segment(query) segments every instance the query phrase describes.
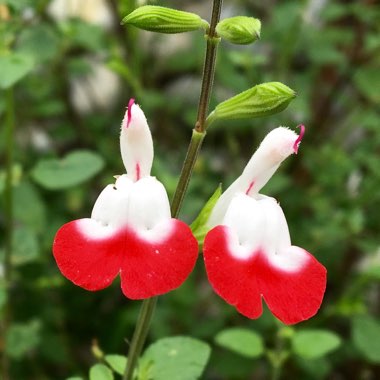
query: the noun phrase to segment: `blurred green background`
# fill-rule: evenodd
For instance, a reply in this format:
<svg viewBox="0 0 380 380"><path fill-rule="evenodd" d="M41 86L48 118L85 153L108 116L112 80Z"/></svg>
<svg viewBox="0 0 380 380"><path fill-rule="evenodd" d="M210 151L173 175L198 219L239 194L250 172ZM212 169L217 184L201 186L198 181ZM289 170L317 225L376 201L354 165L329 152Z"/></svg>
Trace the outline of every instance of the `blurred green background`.
<svg viewBox="0 0 380 380"><path fill-rule="evenodd" d="M328 269L328 284L325 298L318 316L296 326L283 328L267 310L259 320L251 321L238 314L211 290L200 258L196 269L182 287L160 298L148 342L170 335L190 335L208 342L212 348L211 358L202 378L209 380L244 380L269 379L276 359L283 360L281 379L380 379L380 373L380 42L380 8L375 0L242 1L225 0L222 16L246 15L260 18L262 22L261 41L241 48L222 41L219 48L216 75L211 106L258 83L281 80L299 95L284 112L267 118L214 124L208 132L180 217L190 223L221 181L225 189L240 172L265 134L278 125L294 126L305 123L306 133L299 154L288 159L262 192L278 199L287 217L293 242L313 253ZM96 362L90 348L96 342L104 352L124 354L133 331L140 303L127 300L119 290L119 280L101 292L91 293L73 285L60 275L51 253L52 240L57 229L67 221L88 216L100 190L124 170L119 152L119 127L129 98L134 96L148 117L155 144L154 173L173 194L196 116L205 43L201 32L172 35L159 35L120 26L120 20L137 6L149 3L169 6L197 13L209 20L212 1L54 0L0 0L0 193L5 193L6 119L14 99L15 129L13 177L14 231L12 283L8 300L12 311L8 333L0 338L0 355L6 352L11 359L11 379L64 379L75 374L86 378L90 366ZM262 336L266 352L246 358L220 346L215 338L221 330L238 325ZM6 203L2 196L0 212L0 255L4 254ZM5 289L0 286L0 307L5 305ZM12 65L2 59L10 50L13 55ZM304 331L317 334L302 341ZM4 270L0 263L0 280Z"/></svg>

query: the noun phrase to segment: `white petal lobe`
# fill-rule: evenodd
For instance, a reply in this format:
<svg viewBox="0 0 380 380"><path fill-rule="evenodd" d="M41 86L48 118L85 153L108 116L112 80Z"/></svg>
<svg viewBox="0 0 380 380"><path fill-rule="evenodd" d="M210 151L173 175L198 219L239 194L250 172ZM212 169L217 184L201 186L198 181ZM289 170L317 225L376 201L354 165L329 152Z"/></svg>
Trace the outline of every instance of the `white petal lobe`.
<svg viewBox="0 0 380 380"><path fill-rule="evenodd" d="M131 187L127 187L119 191L114 185L108 185L101 193L96 201L92 211L91 218L105 225L111 225L117 227L119 227L127 224L129 220L128 215L128 211L129 195Z"/></svg>
<svg viewBox="0 0 380 380"><path fill-rule="evenodd" d="M161 182L159 182L155 177L147 177L140 180L133 185L133 189L130 195L129 209L128 211L131 225L138 230L148 230L152 229L161 222L165 220L171 219L169 200L165 189Z"/></svg>

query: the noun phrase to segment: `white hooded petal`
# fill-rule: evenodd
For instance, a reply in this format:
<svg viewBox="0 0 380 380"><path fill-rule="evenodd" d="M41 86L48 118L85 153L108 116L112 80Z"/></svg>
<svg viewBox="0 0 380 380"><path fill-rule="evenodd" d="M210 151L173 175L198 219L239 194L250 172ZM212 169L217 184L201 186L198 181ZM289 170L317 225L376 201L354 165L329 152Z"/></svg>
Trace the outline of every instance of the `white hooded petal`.
<svg viewBox="0 0 380 380"><path fill-rule="evenodd" d="M162 239L171 232L160 230L165 228L165 221L170 221L171 217L169 200L164 186L154 177L146 177L134 183L132 192L130 194L130 199L128 212L130 220L130 225L141 235L151 239Z"/></svg>
<svg viewBox="0 0 380 380"><path fill-rule="evenodd" d="M100 194L95 203L92 211L91 218L99 222L104 225L111 225L115 227L120 227L126 225L129 221L128 213L129 195L133 185L133 182L125 176L120 176L115 185L108 185ZM118 183L122 184L122 186L118 186Z"/></svg>
<svg viewBox="0 0 380 380"><path fill-rule="evenodd" d="M302 125L300 136L290 129L283 127L279 127L271 131L264 139L246 166L241 176L236 179L233 183L221 196L214 207L207 224L211 227L221 224L228 208L234 196L239 192L246 194L252 197L257 197L260 190L269 180L284 160L290 155L297 152L299 144L303 135L304 128Z"/></svg>
<svg viewBox="0 0 380 380"><path fill-rule="evenodd" d="M131 99L122 123L120 139L120 148L123 162L127 172L127 176L134 181L138 181L140 179L150 175L153 159L153 143L151 134L145 115L138 105Z"/></svg>
<svg viewBox="0 0 380 380"><path fill-rule="evenodd" d="M278 127L270 132L264 139L246 166L239 180L241 190L250 195L257 194L273 175L280 165L287 157L293 153L296 153L295 145L299 136L293 131L284 127Z"/></svg>

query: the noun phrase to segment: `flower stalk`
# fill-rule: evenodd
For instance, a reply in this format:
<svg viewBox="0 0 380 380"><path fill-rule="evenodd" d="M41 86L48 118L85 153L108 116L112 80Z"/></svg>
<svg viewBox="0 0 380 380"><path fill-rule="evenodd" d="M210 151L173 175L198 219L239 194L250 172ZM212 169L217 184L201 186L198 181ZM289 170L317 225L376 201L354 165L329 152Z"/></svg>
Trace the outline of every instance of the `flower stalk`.
<svg viewBox="0 0 380 380"><path fill-rule="evenodd" d="M215 29L220 19L223 0L213 0L212 16L210 26L205 37L207 41L205 61L203 69L201 93L198 107L197 120L183 165L180 176L171 205L171 213L173 218L177 217L180 211L185 194L204 138L206 134L206 120L214 78L217 47L220 40L216 34ZM123 380L132 380L134 371L148 333L149 326L153 316L155 307L157 300L157 296L143 301L141 306L140 313L135 329L129 351L127 365L124 373Z"/></svg>

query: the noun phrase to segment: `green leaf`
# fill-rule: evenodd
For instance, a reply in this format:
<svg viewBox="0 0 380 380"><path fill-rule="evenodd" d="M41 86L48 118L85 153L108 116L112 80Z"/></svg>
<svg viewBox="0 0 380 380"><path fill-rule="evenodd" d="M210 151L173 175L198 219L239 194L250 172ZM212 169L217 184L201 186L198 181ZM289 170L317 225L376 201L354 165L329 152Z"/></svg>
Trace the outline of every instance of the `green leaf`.
<svg viewBox="0 0 380 380"><path fill-rule="evenodd" d="M206 224L213 209L217 201L220 197L222 193L222 187L220 184L213 194L206 203L200 212L197 217L190 226L193 233L199 244L203 244L204 238L210 228Z"/></svg>
<svg viewBox="0 0 380 380"><path fill-rule="evenodd" d="M260 20L256 19L252 17L240 16L235 17L227 18L219 22L216 27L216 31L219 36L228 41L235 44L249 44L254 42L260 38L261 24Z"/></svg>
<svg viewBox="0 0 380 380"><path fill-rule="evenodd" d="M17 50L32 57L37 62L44 62L53 59L59 52L59 37L53 28L45 24L37 24L29 27L22 30L18 38L17 45Z"/></svg>
<svg viewBox="0 0 380 380"><path fill-rule="evenodd" d="M13 266L22 265L36 260L39 256L39 247L36 234L28 228L24 227L17 227L14 232L12 246L13 244L13 251L11 259Z"/></svg>
<svg viewBox="0 0 380 380"><path fill-rule="evenodd" d="M353 319L352 331L352 335L353 341L356 347L367 360L373 363L380 363L380 323L372 317L363 315L364 316L358 316Z"/></svg>
<svg viewBox="0 0 380 380"><path fill-rule="evenodd" d="M33 59L29 56L24 54L13 53L5 56L0 56L0 68L1 66L0 75L0 89L6 89L11 87L15 84L31 71L34 67L34 63Z"/></svg>
<svg viewBox="0 0 380 380"><path fill-rule="evenodd" d="M123 375L126 367L127 359L125 356L114 354L110 354L105 356L105 360L115 372L121 375Z"/></svg>
<svg viewBox="0 0 380 380"><path fill-rule="evenodd" d="M65 380L85 380L81 377L79 377L73 376L75 377L70 377Z"/></svg>
<svg viewBox="0 0 380 380"><path fill-rule="evenodd" d="M295 353L304 358L309 359L314 359L322 357L335 350L341 345L341 340L339 336L331 331L319 329L312 329L306 330L296 331L293 337L292 342L292 348Z"/></svg>
<svg viewBox="0 0 380 380"><path fill-rule="evenodd" d="M223 330L216 335L215 340L217 344L240 355L250 358L256 358L260 356L264 353L264 347L262 339L258 334L253 331L247 329L239 328L231 328Z"/></svg>
<svg viewBox="0 0 380 380"><path fill-rule="evenodd" d="M149 368L149 375L151 379L158 380L194 380L199 379L206 365L210 355L210 349L207 344L191 337L174 337L164 338L149 346L143 356L141 366L142 371L146 371L146 368Z"/></svg>
<svg viewBox="0 0 380 380"><path fill-rule="evenodd" d="M138 8L128 15L122 20L122 24L129 24L144 30L169 34L186 32L201 29L208 29L208 23L197 15L193 13L186 12L159 6L146 5Z"/></svg>
<svg viewBox="0 0 380 380"><path fill-rule="evenodd" d="M214 120L225 119L256 118L271 115L280 112L286 108L296 95L294 91L280 82L267 82L269 83L260 84L233 97L217 105L217 106L207 119L207 124L211 124Z"/></svg>
<svg viewBox="0 0 380 380"><path fill-rule="evenodd" d="M113 380L114 378L112 371L106 366L103 364L94 364L96 365L92 366L89 372L89 376L90 380Z"/></svg>
<svg viewBox="0 0 380 380"><path fill-rule="evenodd" d="M30 351L37 347L40 342L40 332L41 326L40 322L36 320L33 320L28 323L22 324L12 324L8 331L6 338L5 349L8 355L14 359L20 359L26 354Z"/></svg>
<svg viewBox="0 0 380 380"><path fill-rule="evenodd" d="M26 181L22 181L19 185L14 188L13 206L15 218L20 224L20 222L33 231L38 232L43 232L46 224L46 207L35 185Z"/></svg>
<svg viewBox="0 0 380 380"><path fill-rule="evenodd" d="M71 187L86 181L94 176L103 168L104 164L103 159L97 154L90 151L86 151L76 151L69 154L64 158L60 160L54 159L44 159L40 160L32 171L32 177L37 183L46 188L52 190L58 190Z"/></svg>

